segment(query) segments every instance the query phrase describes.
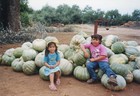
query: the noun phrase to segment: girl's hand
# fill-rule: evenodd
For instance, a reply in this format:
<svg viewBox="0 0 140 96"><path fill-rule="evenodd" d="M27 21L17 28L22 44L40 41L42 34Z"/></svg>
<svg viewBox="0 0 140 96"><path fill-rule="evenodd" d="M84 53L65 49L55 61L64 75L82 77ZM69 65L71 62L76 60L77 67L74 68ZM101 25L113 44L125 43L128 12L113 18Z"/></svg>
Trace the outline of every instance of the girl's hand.
<svg viewBox="0 0 140 96"><path fill-rule="evenodd" d="M93 62L96 60L93 58L91 58L90 61Z"/></svg>
<svg viewBox="0 0 140 96"><path fill-rule="evenodd" d="M85 58L89 58L89 54L86 52L84 52L84 56Z"/></svg>
<svg viewBox="0 0 140 96"><path fill-rule="evenodd" d="M49 66L50 70L51 69L55 68L55 66Z"/></svg>

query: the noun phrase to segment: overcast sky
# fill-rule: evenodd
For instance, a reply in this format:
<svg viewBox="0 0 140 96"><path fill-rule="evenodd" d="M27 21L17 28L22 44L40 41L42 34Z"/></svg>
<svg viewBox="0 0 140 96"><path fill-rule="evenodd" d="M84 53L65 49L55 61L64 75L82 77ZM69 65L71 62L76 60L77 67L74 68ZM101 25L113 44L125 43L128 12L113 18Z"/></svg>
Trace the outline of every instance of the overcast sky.
<svg viewBox="0 0 140 96"><path fill-rule="evenodd" d="M66 4L70 6L74 5L74 4L78 5L81 9L84 9L87 5L91 7L92 7L93 10L102 9L100 10L107 12L105 11L117 9L119 10L119 13L124 14L128 14L126 13L131 14L135 9L139 9L140 11L140 0L28 0L29 4L29 6L35 10L40 10L43 6L47 5L51 6L55 8L57 8L57 6L64 4Z"/></svg>

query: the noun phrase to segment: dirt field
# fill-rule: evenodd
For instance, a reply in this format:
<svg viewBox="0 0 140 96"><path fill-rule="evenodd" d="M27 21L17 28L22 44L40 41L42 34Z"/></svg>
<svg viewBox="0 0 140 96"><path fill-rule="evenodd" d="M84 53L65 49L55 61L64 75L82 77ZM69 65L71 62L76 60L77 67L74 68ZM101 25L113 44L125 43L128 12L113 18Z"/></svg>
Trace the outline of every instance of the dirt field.
<svg viewBox="0 0 140 96"><path fill-rule="evenodd" d="M36 75L28 76L23 73L14 72L9 66L2 66L1 64L0 69L0 96L140 96L140 85L136 83L127 84L126 89L122 91L117 92L106 89L100 82L95 84L87 84L86 82L82 82L77 80L72 76L64 77L63 75L61 78L61 85L57 86L58 88L58 90L54 92L55 91L50 91L48 87L49 83L49 81L45 81L40 78L39 75ZM114 34L119 36L122 41L125 40L134 40L138 42L140 45L140 30L124 28L112 27L107 31L105 28L100 28L99 26L98 31L98 33L104 36L110 34ZM61 44L69 44L70 41L73 35L77 33L75 32L69 32L65 33L62 32L58 33L48 33L49 36L56 36ZM9 48L15 48L21 45L22 44L8 44L6 45L0 45L0 54L1 54L7 50ZM93 34L94 27L93 26L85 25L84 26L80 28L81 29L76 31L84 31L90 35Z"/></svg>

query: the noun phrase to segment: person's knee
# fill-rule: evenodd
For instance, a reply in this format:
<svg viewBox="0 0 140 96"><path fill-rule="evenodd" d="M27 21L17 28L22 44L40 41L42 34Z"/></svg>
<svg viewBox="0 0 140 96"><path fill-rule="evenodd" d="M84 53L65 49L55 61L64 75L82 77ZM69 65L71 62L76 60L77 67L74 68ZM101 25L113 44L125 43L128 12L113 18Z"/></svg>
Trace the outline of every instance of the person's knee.
<svg viewBox="0 0 140 96"><path fill-rule="evenodd" d="M86 64L87 69L91 69L92 67L90 63Z"/></svg>

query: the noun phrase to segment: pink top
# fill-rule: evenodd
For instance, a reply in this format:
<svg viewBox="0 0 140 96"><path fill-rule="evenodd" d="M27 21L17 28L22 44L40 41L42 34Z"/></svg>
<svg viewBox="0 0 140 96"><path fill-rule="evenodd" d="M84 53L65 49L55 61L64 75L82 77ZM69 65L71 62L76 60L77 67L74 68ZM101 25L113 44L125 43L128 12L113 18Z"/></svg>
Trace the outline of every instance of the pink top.
<svg viewBox="0 0 140 96"><path fill-rule="evenodd" d="M97 46L96 47L91 44L85 44L84 47L89 49L91 53L91 58L96 58L100 56L104 56L102 55L106 56L106 58L102 60L99 61L104 61L108 62L107 52L105 46L101 44L100 44Z"/></svg>

